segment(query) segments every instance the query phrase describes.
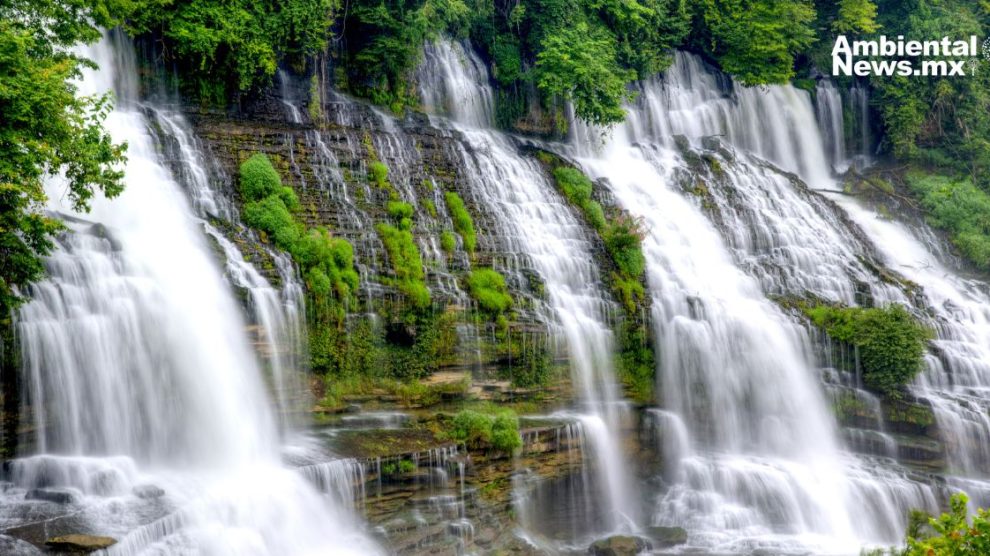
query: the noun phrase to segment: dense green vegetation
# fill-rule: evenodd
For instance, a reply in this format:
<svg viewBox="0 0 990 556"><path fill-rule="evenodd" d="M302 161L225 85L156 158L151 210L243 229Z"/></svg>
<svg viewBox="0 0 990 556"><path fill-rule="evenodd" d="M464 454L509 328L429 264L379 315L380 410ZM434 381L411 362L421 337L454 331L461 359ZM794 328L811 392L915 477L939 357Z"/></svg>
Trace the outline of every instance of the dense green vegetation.
<svg viewBox="0 0 990 556"><path fill-rule="evenodd" d="M990 513L985 509L978 509L970 519L968 509L968 497L962 493L957 493L950 498L949 511L936 518L918 510L911 511L906 534L906 548L877 549L864 553L864 556L961 556L990 554Z"/></svg>
<svg viewBox="0 0 990 556"><path fill-rule="evenodd" d="M907 182L910 189L919 199L928 216L928 220L931 225L949 233L951 240L965 258L982 270L990 270L990 194L975 186L969 178L954 179L946 176L928 174L916 171L907 173Z"/></svg>
<svg viewBox="0 0 990 556"><path fill-rule="evenodd" d="M137 0L119 2L134 8L128 19L128 27L132 33L151 36L162 44L162 56L165 62L174 64L181 78L180 82L187 93L198 96L206 101L222 104L244 92L269 84L279 64L285 63L303 71L311 57L324 51L331 35L331 27L340 4L335 0L170 0Z"/></svg>
<svg viewBox="0 0 990 556"><path fill-rule="evenodd" d="M331 299L343 303L350 301L357 288L359 279L353 264L353 249L349 242L341 238L332 237L326 229L320 227L308 229L294 215L300 208L298 199L291 188L282 185L281 178L265 154L255 154L240 166L240 190L244 203L243 212L245 223L272 240L275 245L289 253L299 265L313 299L318 305L326 305Z"/></svg>
<svg viewBox="0 0 990 556"><path fill-rule="evenodd" d="M509 292L503 275L494 269L486 268L479 268L470 272L467 280L469 292L472 297L478 304L482 311L496 317L501 315L512 307L513 299Z"/></svg>
<svg viewBox="0 0 990 556"><path fill-rule="evenodd" d="M463 244L464 250L470 253L474 252L476 245L476 235L472 218L467 210L461 197L455 192L446 192L444 195L445 202L452 219L455 231L461 236Z"/></svg>
<svg viewBox="0 0 990 556"><path fill-rule="evenodd" d="M44 275L42 258L53 250L53 236L63 229L60 222L43 212L47 199L42 182L52 173L63 172L65 179L64 196L75 210L88 211L93 194L98 190L108 197L119 195L123 186L119 164L124 160L124 146L114 144L101 125L112 100L108 97L77 97L74 80L89 62L68 50L78 42L93 42L101 36L98 27L114 25L124 14L119 5L83 0L66 4L41 0L23 0L16 2L0 2L0 319L5 321L11 310L22 301L23 288Z"/></svg>
<svg viewBox="0 0 990 556"><path fill-rule="evenodd" d="M519 432L518 417L510 410L504 409L489 413L484 413L472 410L463 410L454 416L449 435L451 439L464 444L470 449L481 449L490 448L497 451L511 454L523 445Z"/></svg>
<svg viewBox="0 0 990 556"><path fill-rule="evenodd" d="M590 179L579 170L565 164L559 158L542 151L537 158L551 168L555 183L568 202L580 210L588 224L599 234L614 268L606 278L613 292L623 307L625 315L618 328L619 353L617 367L628 397L643 404L652 401L655 377L655 360L644 309L647 301L644 288L646 261L641 245L644 235L641 222L615 207L605 210L600 203L592 199L593 185Z"/></svg>
<svg viewBox="0 0 990 556"><path fill-rule="evenodd" d="M902 306L892 305L880 308L840 307L821 304L799 306L812 322L834 340L854 346L858 352L858 360L864 385L871 390L889 398L899 398L905 385L923 370L923 358L925 346L932 333Z"/></svg>

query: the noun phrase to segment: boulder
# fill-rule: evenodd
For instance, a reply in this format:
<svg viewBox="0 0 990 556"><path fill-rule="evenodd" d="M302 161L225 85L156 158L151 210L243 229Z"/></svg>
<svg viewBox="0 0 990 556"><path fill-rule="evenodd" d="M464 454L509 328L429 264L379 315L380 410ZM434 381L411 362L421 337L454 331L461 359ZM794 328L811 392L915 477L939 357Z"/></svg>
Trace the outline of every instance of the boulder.
<svg viewBox="0 0 990 556"><path fill-rule="evenodd" d="M589 547L588 553L594 556L634 556L650 549L652 545L645 539L640 537L620 535L615 535L610 537L596 541Z"/></svg>
<svg viewBox="0 0 990 556"><path fill-rule="evenodd" d="M674 546L686 543L688 539L688 533L684 528L678 527L668 527L656 526L651 527L646 530L647 535L653 540L656 547L661 548Z"/></svg>
<svg viewBox="0 0 990 556"><path fill-rule="evenodd" d="M165 491L156 485L146 484L135 486L132 490L133 494L139 498L146 499L151 499L158 498L164 495Z"/></svg>
<svg viewBox="0 0 990 556"><path fill-rule="evenodd" d="M36 488L28 491L25 496L26 499L41 500L61 504L67 504L76 502L79 496L74 492L66 489L46 488Z"/></svg>
<svg viewBox="0 0 990 556"><path fill-rule="evenodd" d="M48 539L45 544L52 550L57 552L78 553L90 553L99 550L108 548L118 541L110 537L84 534L69 534Z"/></svg>

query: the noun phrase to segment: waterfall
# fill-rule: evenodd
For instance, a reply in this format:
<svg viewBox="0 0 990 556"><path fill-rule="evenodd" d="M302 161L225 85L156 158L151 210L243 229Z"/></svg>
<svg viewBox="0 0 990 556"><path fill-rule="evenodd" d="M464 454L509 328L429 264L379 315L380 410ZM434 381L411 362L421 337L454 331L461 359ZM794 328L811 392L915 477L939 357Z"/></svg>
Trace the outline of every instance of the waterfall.
<svg viewBox="0 0 990 556"><path fill-rule="evenodd" d="M826 148L829 154L832 167L839 173L843 173L848 169L847 150L845 138L845 132L843 106L842 98L839 91L829 79L823 79L818 82L816 89L816 113Z"/></svg>
<svg viewBox="0 0 990 556"><path fill-rule="evenodd" d="M808 94L790 87L742 88L689 54L678 53L671 69L661 78L641 83L638 102L628 107L626 123L607 133L578 124L571 149L591 175L605 178L618 202L648 223L649 233L645 243L660 370L658 390L664 394L660 435L678 439L679 463L668 473L673 484L658 500L654 523L688 527L690 543L721 552L763 547L775 550L853 551L864 542L896 542L901 536L905 512L915 507L937 510L936 488L919 482L891 461L880 466L844 453L816 377L822 378L827 396L870 396L834 376L839 372L817 372L812 339L767 297L810 294L842 303L910 301L906 293L877 277L875 251L840 208L753 154L801 176L813 190L834 188L823 139ZM880 428L850 435L879 435L882 443L889 440Z"/></svg>
<svg viewBox="0 0 990 556"><path fill-rule="evenodd" d="M434 113L448 115L461 140L459 158L477 204L492 213L501 239L509 243L508 250L528 259L544 281L549 299L545 319L565 342L582 412L578 417L599 473L598 484L607 503L593 529L582 531L585 535L629 527L637 521L638 501L631 488L621 452L619 428L624 408L613 371L614 342L605 318L607 303L585 230L562 198L553 192L553 187L535 160L521 156L514 141L491 129L493 118L493 97L485 67L473 51L453 42L441 41L425 46L425 59L418 76L424 102Z"/></svg>
<svg viewBox="0 0 990 556"><path fill-rule="evenodd" d="M99 70L86 70L79 89L82 94L116 93L117 105L104 124L115 141L127 141L126 191L111 202L97 195L90 213L74 214L62 202L62 184L54 178L49 185L50 210L63 214L71 230L60 238L58 249L46 262L49 278L31 288L31 299L17 316L28 396L34 415L39 455L12 461L9 485L0 496L4 524L17 526L33 507L45 520L20 525L27 536L67 532L89 532L121 538L111 554L370 554L378 550L358 529L347 509L318 493L301 474L281 466L275 418L269 407L259 367L245 333L246 324L214 257L196 210L221 210L193 192L191 203L155 147L147 119L137 99L137 73L129 43L106 39L79 52L99 64Z"/></svg>
<svg viewBox="0 0 990 556"><path fill-rule="evenodd" d="M658 500L654 524L686 527L692 534L692 542L713 550L733 552L750 546L783 549L826 541L849 548L853 526L843 502L845 492L834 432L802 343L801 333L762 293L758 283L738 269L720 236L697 207L676 190L674 171L683 164L674 152L637 133L635 124L659 113L630 113L629 124L614 130L613 140L599 153L579 143L580 163L593 177L606 179L618 203L645 222L648 232L644 245L659 360L658 386L665 408L676 416L690 434L690 450L682 454L675 484Z"/></svg>
<svg viewBox="0 0 990 556"><path fill-rule="evenodd" d="M278 290L252 265L247 262L237 244L224 236L213 222L218 219L228 225L242 228L237 211L230 200L233 193L220 191L210 176L220 171L209 169L201 149L186 120L181 114L166 107L153 106L146 109L156 125L151 127L156 133L157 143L163 147L172 163L170 169L178 175L195 212L210 239L219 247L224 256L226 276L233 286L248 293L247 302L259 349L266 357L283 423L288 425L292 415L309 407L303 369L298 357L303 349L303 321L305 306L303 287L289 256L283 252L270 249L266 253L273 259L282 288Z"/></svg>
<svg viewBox="0 0 990 556"><path fill-rule="evenodd" d="M649 175L645 162L666 170L673 181L702 180L703 210L730 251L736 267L759 281L763 295L808 295L849 304L893 302L917 306L917 314L930 321L938 336L927 359L928 368L912 387L912 392L933 406L939 433L948 450L948 471L964 475L946 477L950 489L966 489L985 505L988 428L988 319L990 303L983 284L959 276L943 262L945 251L931 232L921 225L909 226L880 217L848 196L827 194L839 185L804 160L827 160L825 139L838 136L833 113L816 121L809 96L790 87L771 87L764 92L743 89L686 55L678 53L676 65L663 79L644 84L640 102L630 108L629 124L615 131L613 140L602 153L584 147L585 165L608 177L621 201L625 184ZM935 512L945 493L940 486L889 461L838 456L846 505L830 508L850 515L855 536L864 541L894 542L900 538L905 510L916 506ZM849 151L868 164L871 141L865 90L854 86L850 94L854 127L844 126L842 136L855 138ZM661 194L652 190L628 197L647 217L683 201L683 192L650 206L644 203ZM746 136L740 124L779 108L782 99L789 99L786 118L764 120L760 138ZM822 375L828 393L851 389L859 399L877 401L854 384L835 378L842 373L827 369ZM878 276L876 268L888 268L921 286L919 293ZM812 187L826 192L826 199L748 153L763 157L799 175ZM698 144L704 157L717 162L709 171L690 167L689 157L698 155ZM719 479L729 487L744 484L746 475L760 476L755 469ZM653 221L652 237L676 218L671 214ZM685 133L694 147L681 148L669 133ZM717 291L703 279L690 284L700 292ZM700 248L697 233L691 238L696 253L709 253L711 248ZM696 315L708 315L711 309L694 300ZM661 503L661 521L678 511ZM738 513L731 513L734 526L749 525ZM731 147L722 147L711 135L723 136ZM811 407L805 407L801 419L806 426ZM698 204L690 203L681 210L698 212ZM800 514L798 506L792 506L781 514ZM654 291L672 280L668 275L654 287ZM836 110L835 99L818 98ZM666 370L660 388L670 388ZM667 408L678 408L677 400L666 400ZM878 426L882 444L891 441ZM747 407L753 405L750 392L745 395ZM698 99L694 104L683 103L682 98ZM695 478L706 486L719 483ZM689 400L698 394L681 392ZM584 129L584 138L597 132ZM801 156L783 156L788 150ZM685 117L686 105L694 116Z"/></svg>

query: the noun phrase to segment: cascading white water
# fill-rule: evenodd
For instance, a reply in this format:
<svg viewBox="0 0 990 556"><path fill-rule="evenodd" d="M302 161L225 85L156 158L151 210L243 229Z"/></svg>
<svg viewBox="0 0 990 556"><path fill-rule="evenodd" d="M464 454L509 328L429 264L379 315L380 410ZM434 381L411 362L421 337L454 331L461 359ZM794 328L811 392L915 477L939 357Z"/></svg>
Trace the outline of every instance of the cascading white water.
<svg viewBox="0 0 990 556"><path fill-rule="evenodd" d="M690 450L682 455L674 483L658 502L654 523L688 527L692 545L729 552L761 546L779 548L806 546L850 549L854 528L844 505L845 487L829 418L802 345L801 331L764 297L758 283L739 270L715 229L697 207L676 190L674 172L684 164L674 152L658 144L654 135L639 131L643 118L665 115L658 109L629 113L629 123L615 130L613 140L600 152L578 142L579 162L594 177L606 178L618 203L645 222L648 233L644 243L659 358L659 387L665 407L679 418L691 435Z"/></svg>
<svg viewBox="0 0 990 556"><path fill-rule="evenodd" d="M660 501L654 520L662 524L687 526L693 543L725 551L757 546L803 546L823 550L855 551L858 542L898 541L905 513L914 506L934 510L937 506L933 488L910 479L898 467L876 469L841 453L830 417L816 386L809 339L766 296L808 294L852 304L865 294L877 302L908 302L904 293L878 279L866 264L874 255L832 206L766 164L745 154L751 151L801 176L816 190L833 187L823 141L807 94L788 86L746 90L708 68L696 57L678 53L673 66L662 78L641 84L639 101L628 109L627 119L602 149L597 140L602 132L577 125L575 151L590 174L606 178L619 202L650 225L646 248L657 332L666 428L689 431L691 452L681 458L673 485ZM704 148L712 168L706 171L698 154L682 153L677 134ZM698 206L684 198L688 188L703 197L714 227ZM829 391L849 391L850 385L828 384ZM724 149L712 136L723 138L730 146Z"/></svg>
<svg viewBox="0 0 990 556"><path fill-rule="evenodd" d="M981 467L987 459L987 367L987 318L990 302L979 283L961 278L939 262L940 246L923 227L910 228L877 216L846 195L836 195L832 205L739 152L720 154L716 151L708 154L720 162L722 178L707 182L720 231L732 247L737 264L759 279L766 294L809 294L846 303L858 303L864 294L875 303L912 303L916 299L871 271L867 263L879 254L879 262L923 287L925 308L937 332L934 355L928 357L929 368L912 390L933 403L940 433L948 446L951 471L965 473L967 477L947 477L950 486L971 490L982 502L988 491ZM788 148L810 160L825 158L822 140L818 125L836 127L835 120L815 122L809 97L788 87L772 87L758 97L749 92L750 104L729 96L724 80L701 65L679 62L653 92L647 84L643 104L631 109L630 128L687 132L694 142L707 135L724 135L734 147L752 151L798 173L817 189L839 189L834 179L823 180L820 172L780 155L785 150L773 143L780 139L794 142ZM843 474L856 500L869 503L868 513L847 506L860 539L897 541L907 508L937 509L938 486L923 484L886 462L862 464L847 460ZM769 121L763 141L739 136L737 122L753 118L737 111L764 114L780 106L780 98L796 99L786 108L793 121ZM859 156L868 162L869 122L865 114L865 91L859 90L852 101ZM648 152L650 139L632 132L639 149ZM809 132L798 134L772 127L791 124ZM697 122L684 122L684 106L700 116ZM651 138L656 143L669 144L670 138L662 135ZM662 99L663 103L650 105L653 99ZM698 105L683 98L700 99ZM846 222L847 213L856 224Z"/></svg>
<svg viewBox="0 0 990 556"><path fill-rule="evenodd" d="M299 356L303 348L302 318L305 313L304 292L292 262L284 252L269 250L283 285L281 291L277 291L255 267L247 262L237 245L221 233L211 222L210 218L217 218L235 225L239 220L236 209L228 198L223 196L210 181L210 174L198 144L182 114L160 107L152 107L147 110L154 118L159 140L171 154L174 171L179 173L187 195L208 236L219 246L224 255L226 276L235 287L245 290L259 349L266 356L279 409L284 421L288 423L291 415L309 407Z"/></svg>
<svg viewBox="0 0 990 556"><path fill-rule="evenodd" d="M186 197L156 151L136 99L136 71L129 45L107 39L81 53L99 63L99 71L86 71L79 90L85 95L114 89L119 103L105 123L114 140L129 142L125 192L112 202L97 196L90 214L73 215L61 204L62 192L58 179L50 183L51 209L65 214L73 231L61 238L59 248L48 261L49 279L32 287L32 301L22 308L18 321L30 401L34 410L40 455L16 460L11 464L13 485L0 494L4 525L31 530L34 515L48 516L41 533L86 532L121 537L112 554L371 554L379 549L361 534L348 512L317 492L300 474L281 466L276 429L257 364L245 334L245 324ZM64 503L52 502L53 493L64 493Z"/></svg>
<svg viewBox="0 0 990 556"><path fill-rule="evenodd" d="M583 531L592 534L635 525L639 502L631 489L621 453L619 428L622 417L622 399L613 372L613 339L604 317L607 304L584 230L571 211L557 195L536 162L520 155L516 145L507 137L491 129L493 118L493 97L485 67L473 52L457 43L440 41L426 46L425 60L418 75L424 101L435 113L449 115L464 144L459 154L463 162L463 170L478 204L495 215L500 238L508 243L510 251L528 259L544 280L551 314L546 317L565 342L583 413L578 416L599 470L600 485L607 502L596 531Z"/></svg>
<svg viewBox="0 0 990 556"><path fill-rule="evenodd" d="M844 115L842 98L840 92L830 80L823 79L818 82L816 89L816 114L825 144L829 154L832 167L839 173L845 172L849 166L845 136Z"/></svg>

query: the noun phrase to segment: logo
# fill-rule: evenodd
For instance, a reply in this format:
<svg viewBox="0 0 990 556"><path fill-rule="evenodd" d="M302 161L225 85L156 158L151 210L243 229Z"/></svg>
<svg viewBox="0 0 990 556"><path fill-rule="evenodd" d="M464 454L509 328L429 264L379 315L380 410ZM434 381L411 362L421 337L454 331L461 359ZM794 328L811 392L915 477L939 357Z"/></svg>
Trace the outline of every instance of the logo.
<svg viewBox="0 0 990 556"><path fill-rule="evenodd" d="M898 36L894 39L882 36L874 40L859 40L851 41L843 34L836 38L832 52L834 76L900 76L907 77L930 76L943 76L947 77L975 75L980 54L990 61L990 37L981 44L977 36L972 36L965 40L954 40L948 36L937 40L905 40L904 36Z"/></svg>

